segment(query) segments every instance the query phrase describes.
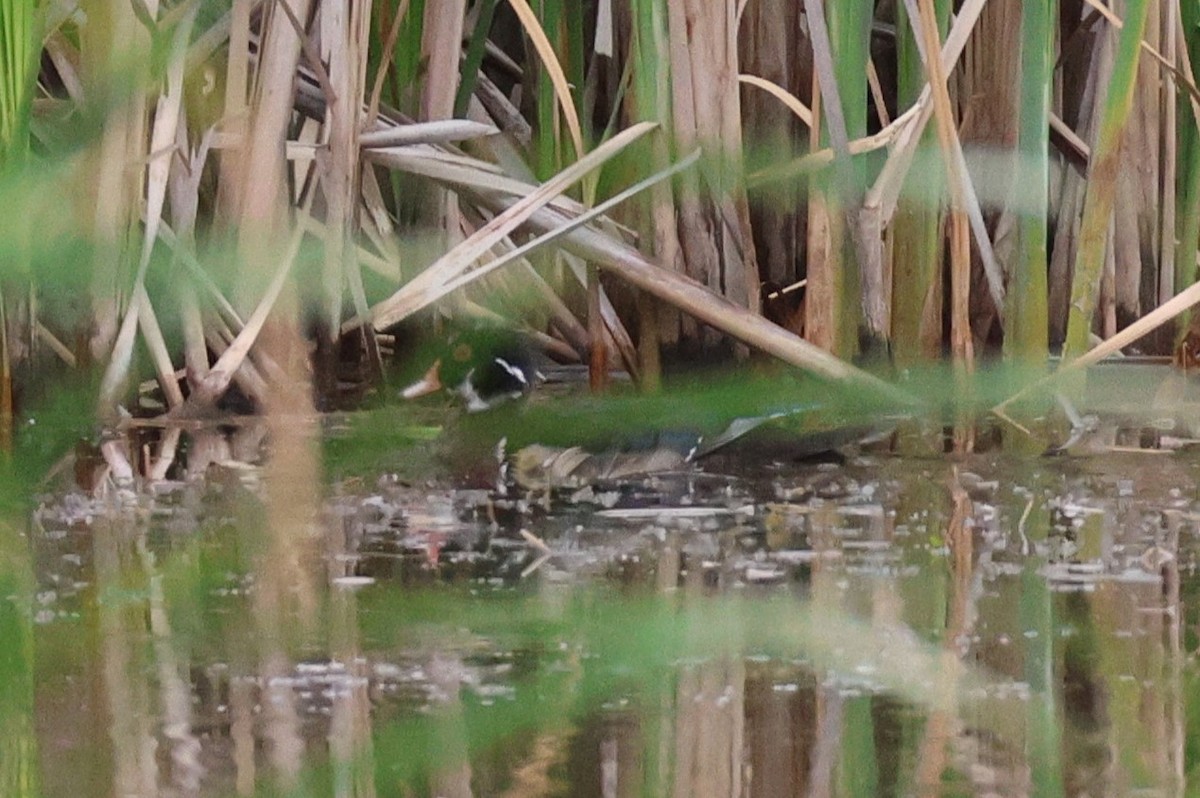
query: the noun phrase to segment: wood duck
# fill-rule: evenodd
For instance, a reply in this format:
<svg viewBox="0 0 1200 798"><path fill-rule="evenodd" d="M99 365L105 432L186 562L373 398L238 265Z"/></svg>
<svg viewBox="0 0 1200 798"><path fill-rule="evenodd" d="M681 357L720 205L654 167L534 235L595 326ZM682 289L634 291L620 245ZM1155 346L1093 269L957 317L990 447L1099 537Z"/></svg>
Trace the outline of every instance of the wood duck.
<svg viewBox="0 0 1200 798"><path fill-rule="evenodd" d="M679 469L742 441L772 442L771 449L782 449L792 458L831 451L867 437L879 427L877 415L853 419L835 411L837 403L828 386L802 383L790 378L752 381L724 377L699 387L648 396L634 394L584 395L551 400L513 401L525 398L544 378L530 349L513 333L490 328L456 332L434 356L427 373L401 392L408 400L442 390L462 403L466 413L458 430L482 443L505 437L518 483L552 483L565 487Z"/></svg>
<svg viewBox="0 0 1200 798"><path fill-rule="evenodd" d="M535 367L531 351L513 333L497 329L474 328L455 332L446 341L424 374L400 392L405 399L414 399L440 391L446 391L460 399L468 413L485 411L526 395L542 377Z"/></svg>

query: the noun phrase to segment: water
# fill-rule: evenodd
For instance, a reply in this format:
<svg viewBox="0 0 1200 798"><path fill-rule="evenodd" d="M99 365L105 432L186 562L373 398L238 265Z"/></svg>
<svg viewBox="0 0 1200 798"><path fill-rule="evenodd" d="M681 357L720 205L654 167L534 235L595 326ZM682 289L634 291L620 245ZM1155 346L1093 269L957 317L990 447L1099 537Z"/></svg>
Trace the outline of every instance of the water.
<svg viewBox="0 0 1200 798"><path fill-rule="evenodd" d="M32 609L14 634L32 641L32 658L10 662L2 774L5 795L613 795L1185 795L1194 787L1197 512L1200 457L1156 452L1080 458L977 456L961 460L860 456L839 464L782 464L730 458L640 481L557 493L447 489L376 475L341 482L323 504L320 524L272 532L256 469L97 499L72 491L48 491L26 525Z"/></svg>

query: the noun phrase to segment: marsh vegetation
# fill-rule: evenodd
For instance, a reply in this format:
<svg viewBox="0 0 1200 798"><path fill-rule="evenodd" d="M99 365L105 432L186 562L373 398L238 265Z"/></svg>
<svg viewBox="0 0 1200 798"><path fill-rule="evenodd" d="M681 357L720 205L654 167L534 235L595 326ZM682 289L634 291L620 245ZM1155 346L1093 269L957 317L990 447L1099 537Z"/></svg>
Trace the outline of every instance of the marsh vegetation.
<svg viewBox="0 0 1200 798"><path fill-rule="evenodd" d="M1196 470L1196 272L1200 226L1200 8L1177 0L359 0L0 0L0 688L0 794L635 794L1186 794L1194 769ZM399 376L424 368L423 346L464 329L503 330L579 384L475 419L398 398ZM680 427L718 434L720 450L602 460L601 448Z"/></svg>

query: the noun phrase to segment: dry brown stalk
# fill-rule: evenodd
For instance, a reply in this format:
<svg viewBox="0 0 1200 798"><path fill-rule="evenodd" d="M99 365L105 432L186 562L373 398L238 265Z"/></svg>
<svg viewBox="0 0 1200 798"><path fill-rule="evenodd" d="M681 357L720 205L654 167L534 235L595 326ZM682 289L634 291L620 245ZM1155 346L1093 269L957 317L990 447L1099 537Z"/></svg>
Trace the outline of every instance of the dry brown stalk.
<svg viewBox="0 0 1200 798"><path fill-rule="evenodd" d="M84 93L90 103L103 102L105 82L115 75L128 74L137 90L110 112L100 140L91 153L89 167L95 177L84 182L94 193L85 201L92 218L91 236L96 245L91 291L93 332L88 343L91 358L100 363L108 357L118 334L123 301L127 300L128 275L120 268L129 253L145 176L140 166L146 156L146 124L148 97L140 90L147 74L145 66L124 72L128 66L148 61L149 35L128 4L96 4L81 32L81 68L87 82ZM157 13L157 2L146 8L151 17ZM112 405L101 398L101 405Z"/></svg>
<svg viewBox="0 0 1200 798"><path fill-rule="evenodd" d="M967 226L967 203L963 186L969 178L960 168L960 163L954 154L957 147L957 135L942 63L939 58L925 58L924 62L933 92L933 103L937 134L947 175L951 199L950 228L951 250L951 347L956 361L970 370L973 366L973 354L969 316L970 260ZM932 0L918 0L906 0L910 19L917 28L917 38L924 41L924 52L928 54L940 52L940 44L935 21Z"/></svg>
<svg viewBox="0 0 1200 798"><path fill-rule="evenodd" d="M641 122L621 132L536 189L518 200L457 247L449 251L415 277L387 300L376 304L371 310L371 323L377 328L384 328L396 323L422 308L446 293L445 287L461 277L499 241L507 237L538 208L547 205L554 198L597 166L620 151L631 142L653 130L656 125Z"/></svg>
<svg viewBox="0 0 1200 798"><path fill-rule="evenodd" d="M702 147L706 160L700 174L685 173L680 180L677 223L686 273L743 306L756 310L760 304L756 257L749 222L749 209L739 175L742 156L741 108L737 81L738 65L736 7L732 0L721 0L715 4L698 0L667 0L667 10L672 88L673 133L679 152L689 152Z"/></svg>
<svg viewBox="0 0 1200 798"><path fill-rule="evenodd" d="M811 110L806 106L794 95L781 86L771 81L752 75L742 74L738 76L739 82L762 89L776 98L790 111L808 127L812 126L813 118Z"/></svg>
<svg viewBox="0 0 1200 798"><path fill-rule="evenodd" d="M661 267L627 245L587 226L570 231L564 238L564 246L587 260L594 262L637 287L676 306L700 320L752 347L760 349L798 367L807 369L835 380L856 384L902 403L909 403L912 399L898 389L809 343L758 315L723 298L696 281ZM570 221L555 210L543 207L530 216L529 225L536 230L551 231ZM503 197L489 196L479 200L504 208L513 201Z"/></svg>
<svg viewBox="0 0 1200 798"><path fill-rule="evenodd" d="M236 142L238 146L222 152L218 164L219 172L218 189L217 220L232 225L240 215L243 189L242 174L243 147L249 119L248 99L251 93L250 70L250 21L252 10L258 4L253 0L233 0L225 36L228 40L228 54L225 71L224 112L221 125L222 131ZM219 43L221 28L216 25L211 47L215 50ZM201 49L195 57L207 60L208 53Z"/></svg>
<svg viewBox="0 0 1200 798"><path fill-rule="evenodd" d="M335 343L339 336L343 310L343 284L348 288L357 315L365 315L368 305L356 250L361 189L359 136L360 110L366 82L366 71L371 2L366 0L344 8L338 4L325 5L321 12L323 56L328 61L333 97L327 98L325 126L328 143L327 157L323 159L322 182L326 206L326 226L324 275L325 313L324 362L317 364L322 394L331 395L336 391ZM382 364L373 329L363 329L363 341L372 375L377 378L382 375Z"/></svg>
<svg viewBox="0 0 1200 798"><path fill-rule="evenodd" d="M144 282L164 205L171 162L179 124L183 90L184 58L196 9L193 5L175 29L167 74L167 92L158 99L149 145L151 154L146 171L146 199L142 246L131 298L115 340L109 361L101 382L98 400L101 414L108 417L114 414L120 389L128 377L133 355L136 333L140 324L169 404L174 408L183 403L178 383L172 377L173 369L165 342L144 289Z"/></svg>
<svg viewBox="0 0 1200 798"><path fill-rule="evenodd" d="M933 115L932 88L927 83L915 104L919 111L904 127L902 135L898 135L895 147L876 180L864 199L864 209L880 215L879 223L881 229L889 224L895 211L898 198L926 124ZM944 74L950 74L954 69L985 4L985 0L967 0L957 12L941 52L941 63Z"/></svg>
<svg viewBox="0 0 1200 798"><path fill-rule="evenodd" d="M743 3L739 16L740 66L745 74L738 78L744 82L751 76L770 85L761 85L764 91L742 91L742 115L743 137L751 153L770 153L774 162L782 156L794 157L812 118L804 98L811 83L811 52L804 34L803 4L782 0L758 0L754 3ZM801 257L804 244L804 215L801 208L802 187L801 172L786 177L761 194L755 192L755 174L747 175L746 182L751 194L751 222L755 237L760 277L775 284L792 283L801 273ZM786 168L773 162L769 168L758 170L759 176L777 174Z"/></svg>

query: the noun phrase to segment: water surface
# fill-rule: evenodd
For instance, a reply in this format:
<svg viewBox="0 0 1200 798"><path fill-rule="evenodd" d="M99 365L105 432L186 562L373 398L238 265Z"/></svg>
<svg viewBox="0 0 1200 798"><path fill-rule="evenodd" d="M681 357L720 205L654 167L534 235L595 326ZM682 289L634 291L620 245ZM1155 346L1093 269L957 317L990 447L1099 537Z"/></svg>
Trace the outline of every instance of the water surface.
<svg viewBox="0 0 1200 798"><path fill-rule="evenodd" d="M26 526L32 561L31 661L17 664L9 708L7 783L30 795L614 795L1184 795L1194 788L1198 457L1188 452L1145 452L1086 457L992 456L907 458L869 453L833 463L777 463L732 456L653 478L560 491L457 489L402 481L386 473L343 480L322 501L321 522L270 534L260 475L253 466L96 498L76 490L47 492Z"/></svg>

